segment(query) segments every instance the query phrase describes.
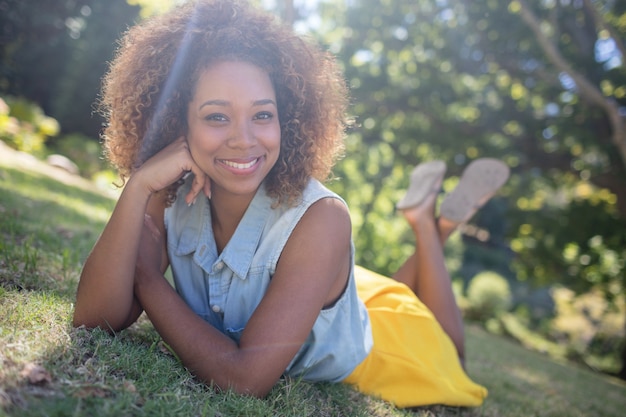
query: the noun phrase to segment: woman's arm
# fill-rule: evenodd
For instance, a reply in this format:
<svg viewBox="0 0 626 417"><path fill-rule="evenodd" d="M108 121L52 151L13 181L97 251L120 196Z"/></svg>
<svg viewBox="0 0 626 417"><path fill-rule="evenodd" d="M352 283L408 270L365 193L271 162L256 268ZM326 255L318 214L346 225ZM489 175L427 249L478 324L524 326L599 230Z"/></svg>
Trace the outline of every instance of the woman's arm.
<svg viewBox="0 0 626 417"><path fill-rule="evenodd" d="M159 270L141 260L145 251L148 260L158 252L162 237L145 232L143 239L152 243L142 243L135 288L137 296L160 335L174 350L184 363L197 377L222 389L231 388L237 392L261 397L266 395L275 384L308 336L322 308L336 300L344 289L349 275L351 226L348 211L344 204L335 199L328 198L319 201L310 207L294 230L284 249L267 292L244 329L239 345L204 321L192 311L163 278Z"/></svg>
<svg viewBox="0 0 626 417"><path fill-rule="evenodd" d="M191 202L205 186L205 176L193 162L185 141L182 137L170 145L153 157L134 173L127 183L104 230L87 259L83 268L78 288L73 321L75 326L101 327L113 331L117 331L126 327L134 322L141 312L141 307L134 295L134 278L139 247L146 213L150 214L163 227L164 196L156 193L178 180L185 172L192 171L196 174L192 191L185 198ZM154 263L157 268L163 268L163 257L144 261Z"/></svg>

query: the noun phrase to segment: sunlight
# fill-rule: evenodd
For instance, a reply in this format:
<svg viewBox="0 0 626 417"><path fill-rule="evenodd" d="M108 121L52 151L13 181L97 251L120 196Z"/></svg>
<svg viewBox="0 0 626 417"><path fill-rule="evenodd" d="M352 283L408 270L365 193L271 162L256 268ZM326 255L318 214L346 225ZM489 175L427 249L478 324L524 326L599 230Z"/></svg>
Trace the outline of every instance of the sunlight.
<svg viewBox="0 0 626 417"><path fill-rule="evenodd" d="M510 370L510 374L523 381L535 386L546 385L550 382L546 376L541 374L537 372L534 372L529 369L525 367L515 367Z"/></svg>

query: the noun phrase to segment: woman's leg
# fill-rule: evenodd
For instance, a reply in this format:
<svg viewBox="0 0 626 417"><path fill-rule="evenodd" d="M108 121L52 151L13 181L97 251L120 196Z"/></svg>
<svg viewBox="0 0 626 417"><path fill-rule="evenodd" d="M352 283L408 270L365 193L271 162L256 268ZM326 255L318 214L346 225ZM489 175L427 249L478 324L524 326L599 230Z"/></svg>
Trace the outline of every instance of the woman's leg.
<svg viewBox="0 0 626 417"><path fill-rule="evenodd" d="M399 206L412 229L416 240L416 249L414 253L394 275L395 279L408 285L425 305L431 310L442 327L452 340L462 362L464 357L464 334L462 317L452 290L451 280L444 261L443 245L460 224L469 220L480 207L487 202L506 181L509 175L509 169L503 162L490 158L481 158L470 163L463 173L459 183L453 192L447 196L442 203L439 218L435 219L435 206L439 189L445 172L440 162L425 163L430 169L415 169L411 177L411 185L403 201L410 203ZM411 196L420 197L411 199Z"/></svg>
<svg viewBox="0 0 626 417"><path fill-rule="evenodd" d="M422 204L402 210L403 214L414 232L416 243L416 248L413 254L394 275L393 278L408 285L425 305L431 310L443 329L449 335L455 346L462 363L464 358L464 333L462 317L454 296L452 289L450 276L445 265L442 238L446 238L454 230L452 223L445 226L445 230L440 230L435 219L434 209L438 193L433 192L423 200Z"/></svg>

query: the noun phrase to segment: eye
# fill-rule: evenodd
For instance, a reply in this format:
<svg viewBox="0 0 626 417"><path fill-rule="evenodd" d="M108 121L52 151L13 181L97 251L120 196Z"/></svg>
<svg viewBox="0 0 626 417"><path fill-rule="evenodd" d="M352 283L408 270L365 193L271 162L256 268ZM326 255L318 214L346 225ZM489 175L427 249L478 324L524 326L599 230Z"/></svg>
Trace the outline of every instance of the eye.
<svg viewBox="0 0 626 417"><path fill-rule="evenodd" d="M204 117L204 120L208 121L217 122L224 122L228 121L228 119L224 114L218 113L212 113L214 114L210 114Z"/></svg>
<svg viewBox="0 0 626 417"><path fill-rule="evenodd" d="M255 113L254 120L271 120L274 116L272 112L267 111L263 111L256 114Z"/></svg>

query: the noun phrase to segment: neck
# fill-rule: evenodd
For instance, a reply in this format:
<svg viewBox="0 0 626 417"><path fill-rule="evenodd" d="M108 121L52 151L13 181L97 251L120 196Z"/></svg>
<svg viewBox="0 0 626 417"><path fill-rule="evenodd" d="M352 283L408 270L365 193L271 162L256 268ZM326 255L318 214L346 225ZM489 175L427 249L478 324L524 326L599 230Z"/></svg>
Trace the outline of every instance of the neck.
<svg viewBox="0 0 626 417"><path fill-rule="evenodd" d="M244 215L255 194L242 196L222 193L217 190L212 191L211 206L211 210L212 226L218 251L221 252L227 244L231 238Z"/></svg>

